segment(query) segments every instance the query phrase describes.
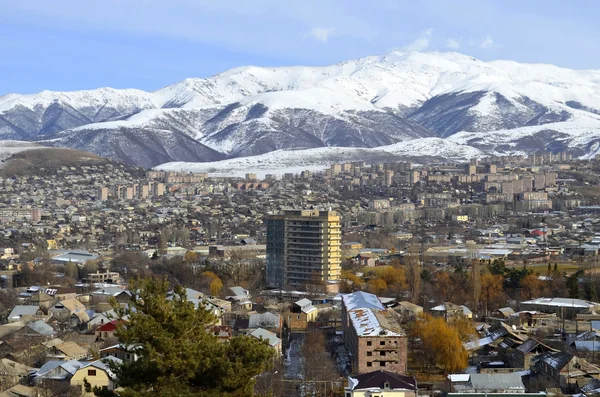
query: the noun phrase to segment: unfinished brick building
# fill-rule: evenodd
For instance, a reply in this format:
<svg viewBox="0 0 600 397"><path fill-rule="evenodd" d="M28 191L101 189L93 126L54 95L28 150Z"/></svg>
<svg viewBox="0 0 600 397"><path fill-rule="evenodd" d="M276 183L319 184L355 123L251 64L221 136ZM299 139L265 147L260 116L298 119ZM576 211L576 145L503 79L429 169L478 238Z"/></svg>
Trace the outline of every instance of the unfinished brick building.
<svg viewBox="0 0 600 397"><path fill-rule="evenodd" d="M352 374L360 374L380 369L401 374L406 373L407 367L407 338L393 310L386 309L375 295L363 292L342 295L342 323L345 344L352 357Z"/></svg>

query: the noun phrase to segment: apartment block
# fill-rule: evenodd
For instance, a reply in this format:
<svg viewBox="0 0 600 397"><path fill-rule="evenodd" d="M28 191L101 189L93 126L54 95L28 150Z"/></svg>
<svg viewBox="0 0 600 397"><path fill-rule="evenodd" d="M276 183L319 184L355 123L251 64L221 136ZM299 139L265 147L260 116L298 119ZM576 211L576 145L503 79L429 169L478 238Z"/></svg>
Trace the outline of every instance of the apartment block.
<svg viewBox="0 0 600 397"><path fill-rule="evenodd" d="M270 286L277 287L287 286L292 287L307 285L317 282L323 282L331 290L335 289L341 274L341 242L340 219L339 215L332 211L306 210L288 210L281 214L268 216L266 220L267 230L267 267L266 272L267 282Z"/></svg>
<svg viewBox="0 0 600 397"><path fill-rule="evenodd" d="M360 374L376 370L382 370L402 374L407 372L407 336L400 324L396 313L390 309L386 309L376 295L360 291L342 296L342 326L345 344L352 358L352 374Z"/></svg>

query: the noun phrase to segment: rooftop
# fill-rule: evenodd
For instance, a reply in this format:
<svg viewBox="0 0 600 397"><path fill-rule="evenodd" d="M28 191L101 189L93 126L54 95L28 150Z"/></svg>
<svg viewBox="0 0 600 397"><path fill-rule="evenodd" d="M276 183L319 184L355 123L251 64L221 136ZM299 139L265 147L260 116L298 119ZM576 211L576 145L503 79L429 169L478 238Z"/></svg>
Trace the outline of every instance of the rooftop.
<svg viewBox="0 0 600 397"><path fill-rule="evenodd" d="M522 304L546 306L551 307L560 307L581 308L592 309L592 308L600 306L600 303L592 302L579 299L559 298L546 298L542 297L538 298L521 302Z"/></svg>

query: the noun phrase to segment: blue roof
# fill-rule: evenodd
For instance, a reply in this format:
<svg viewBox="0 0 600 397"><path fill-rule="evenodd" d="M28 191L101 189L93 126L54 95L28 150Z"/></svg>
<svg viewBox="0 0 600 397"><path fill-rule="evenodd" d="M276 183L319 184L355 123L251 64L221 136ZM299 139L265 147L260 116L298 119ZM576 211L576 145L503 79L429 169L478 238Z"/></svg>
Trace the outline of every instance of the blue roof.
<svg viewBox="0 0 600 397"><path fill-rule="evenodd" d="M56 332L51 326L50 326L43 321L39 320L28 324L27 323L27 327L36 332L42 335L51 336L57 333Z"/></svg>
<svg viewBox="0 0 600 397"><path fill-rule="evenodd" d="M36 315L40 307L36 306L18 305L16 306L15 306L11 312L8 317L10 319L17 318L21 318L21 316L31 316Z"/></svg>
<svg viewBox="0 0 600 397"><path fill-rule="evenodd" d="M349 294L342 295L342 300L346 306L347 310L362 309L366 309L385 310L385 309L378 297L376 295L368 293L362 291L359 291Z"/></svg>

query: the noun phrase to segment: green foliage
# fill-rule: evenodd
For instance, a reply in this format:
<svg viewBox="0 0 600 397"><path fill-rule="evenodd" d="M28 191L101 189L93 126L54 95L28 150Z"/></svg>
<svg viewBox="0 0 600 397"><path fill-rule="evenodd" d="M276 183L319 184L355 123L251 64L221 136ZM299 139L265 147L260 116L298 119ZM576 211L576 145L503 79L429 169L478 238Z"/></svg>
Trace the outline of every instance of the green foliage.
<svg viewBox="0 0 600 397"><path fill-rule="evenodd" d="M266 342L246 336L233 337L229 342L220 343L209 327L217 321L212 313L201 306L197 309L192 302L187 301L184 289L176 286L171 299L166 298L169 286L165 280L134 281L131 290L135 292L127 309L121 309L114 305L120 316L128 316L127 322L119 326L116 334L122 344L140 346L138 361L123 364L114 368L119 384L124 390L118 392L121 397L159 396L205 396L244 397L253 395L254 377L265 370L274 352Z"/></svg>
<svg viewBox="0 0 600 397"><path fill-rule="evenodd" d="M566 278L566 285L568 289L569 297L570 298L575 299L579 298L579 279L581 276L583 272L582 271L578 271L567 277Z"/></svg>
<svg viewBox="0 0 600 397"><path fill-rule="evenodd" d="M507 267L503 259L494 259L491 264L488 265L488 268L491 274L495 275L499 275L503 277L504 281L504 287L516 289L520 286L522 279L533 273L533 270L527 269L525 265L521 269L513 268L515 267L509 268Z"/></svg>

